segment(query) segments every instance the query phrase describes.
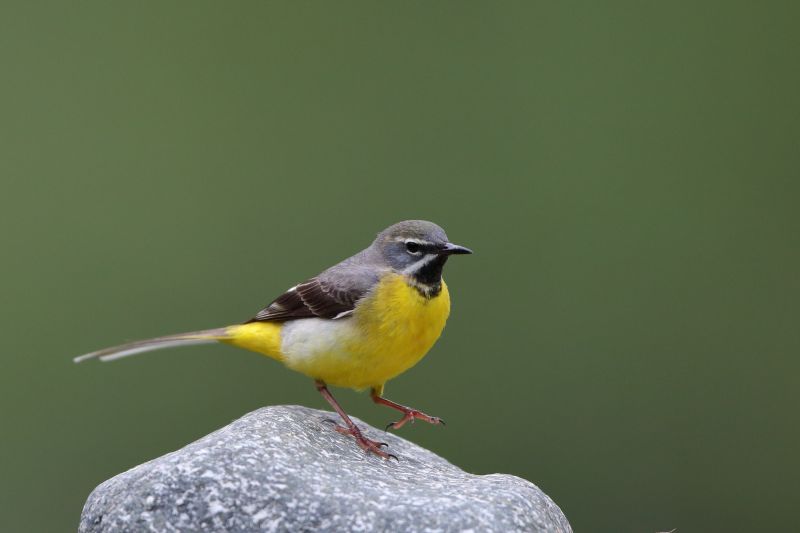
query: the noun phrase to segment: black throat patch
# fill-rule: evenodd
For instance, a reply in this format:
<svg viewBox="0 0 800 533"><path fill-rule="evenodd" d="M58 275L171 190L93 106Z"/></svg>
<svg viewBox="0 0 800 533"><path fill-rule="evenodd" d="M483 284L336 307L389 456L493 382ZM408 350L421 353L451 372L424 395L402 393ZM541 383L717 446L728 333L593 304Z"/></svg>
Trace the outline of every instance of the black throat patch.
<svg viewBox="0 0 800 533"><path fill-rule="evenodd" d="M438 296L441 291L442 285L442 272L444 265L448 259L448 255L439 255L433 259L411 275L412 280L415 288L420 294L429 299Z"/></svg>

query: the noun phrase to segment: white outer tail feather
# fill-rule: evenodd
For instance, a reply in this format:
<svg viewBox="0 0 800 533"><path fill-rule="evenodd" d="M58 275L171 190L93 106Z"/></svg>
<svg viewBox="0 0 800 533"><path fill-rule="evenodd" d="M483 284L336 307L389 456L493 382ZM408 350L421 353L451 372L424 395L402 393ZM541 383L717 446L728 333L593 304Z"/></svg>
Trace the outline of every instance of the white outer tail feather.
<svg viewBox="0 0 800 533"><path fill-rule="evenodd" d="M226 336L226 328L216 329L186 333L132 342L99 350L76 357L72 360L77 363L92 359L97 359L106 362L141 353L180 346L184 346L215 343L222 339Z"/></svg>

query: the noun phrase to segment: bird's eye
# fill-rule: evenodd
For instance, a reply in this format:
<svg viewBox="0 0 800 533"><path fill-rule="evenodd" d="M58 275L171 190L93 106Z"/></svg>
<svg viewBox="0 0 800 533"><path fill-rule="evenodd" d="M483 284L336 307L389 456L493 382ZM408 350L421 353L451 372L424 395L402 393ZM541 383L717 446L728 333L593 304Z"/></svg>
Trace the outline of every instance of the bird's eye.
<svg viewBox="0 0 800 533"><path fill-rule="evenodd" d="M406 241L405 245L407 250L410 254L416 255L416 254L420 253L420 247L419 243L412 241Z"/></svg>

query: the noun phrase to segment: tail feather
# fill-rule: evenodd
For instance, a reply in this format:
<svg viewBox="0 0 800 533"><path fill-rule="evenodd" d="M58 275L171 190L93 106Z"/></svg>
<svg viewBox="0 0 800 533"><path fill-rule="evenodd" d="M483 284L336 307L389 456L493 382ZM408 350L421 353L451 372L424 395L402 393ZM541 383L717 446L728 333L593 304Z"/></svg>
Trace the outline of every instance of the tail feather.
<svg viewBox="0 0 800 533"><path fill-rule="evenodd" d="M228 338L227 327L172 335L137 341L107 348L75 357L73 362L78 363L92 359L98 359L105 362L145 352L180 346L213 343Z"/></svg>

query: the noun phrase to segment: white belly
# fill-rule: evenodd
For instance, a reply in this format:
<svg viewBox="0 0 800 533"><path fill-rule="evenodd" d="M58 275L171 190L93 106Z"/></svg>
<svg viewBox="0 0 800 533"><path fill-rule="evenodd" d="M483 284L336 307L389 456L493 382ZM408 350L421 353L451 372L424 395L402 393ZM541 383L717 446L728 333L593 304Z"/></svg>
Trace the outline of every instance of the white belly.
<svg viewBox="0 0 800 533"><path fill-rule="evenodd" d="M285 364L291 368L309 375L316 374L312 370L320 360L338 359L345 364L350 358L350 354L346 346L357 338L359 332L352 317L335 320L311 318L290 321L285 323L281 332L281 350L285 357Z"/></svg>

